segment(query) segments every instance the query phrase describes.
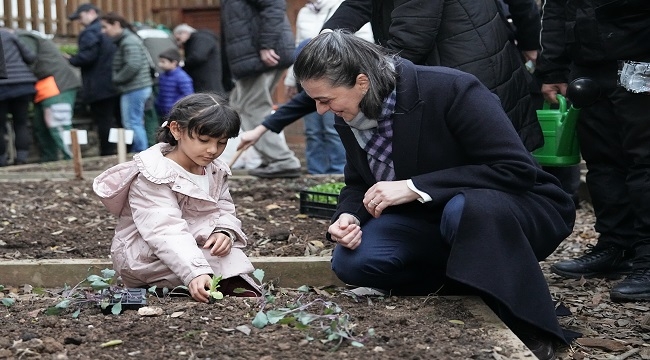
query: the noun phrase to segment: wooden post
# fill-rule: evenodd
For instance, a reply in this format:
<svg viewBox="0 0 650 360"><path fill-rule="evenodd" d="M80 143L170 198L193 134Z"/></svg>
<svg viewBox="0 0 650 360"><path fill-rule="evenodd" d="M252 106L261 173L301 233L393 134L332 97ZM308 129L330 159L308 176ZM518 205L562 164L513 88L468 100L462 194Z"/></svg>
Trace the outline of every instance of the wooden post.
<svg viewBox="0 0 650 360"><path fill-rule="evenodd" d="M119 128L117 129L118 133L117 152L118 159L118 163L122 163L126 162L127 152L127 146L125 140L125 129L123 128Z"/></svg>
<svg viewBox="0 0 650 360"><path fill-rule="evenodd" d="M82 166L81 151L80 146L77 135L77 129L70 129L71 144L71 148L73 156L74 172L75 170L76 179L83 180Z"/></svg>

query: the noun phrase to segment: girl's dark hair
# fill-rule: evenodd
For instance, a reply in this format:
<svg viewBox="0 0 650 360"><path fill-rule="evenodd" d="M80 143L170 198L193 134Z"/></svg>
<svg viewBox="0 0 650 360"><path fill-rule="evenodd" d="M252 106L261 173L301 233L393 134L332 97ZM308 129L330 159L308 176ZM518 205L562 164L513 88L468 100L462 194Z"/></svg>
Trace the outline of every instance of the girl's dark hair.
<svg viewBox="0 0 650 360"><path fill-rule="evenodd" d="M396 86L395 58L383 48L360 38L344 30L337 30L321 34L312 39L301 51L294 64L294 72L297 81L326 79L335 87L342 86L350 88L354 86L358 75L365 74L368 78L370 83L367 94L363 97L359 105L360 110L369 118L376 120L380 115L383 102Z"/></svg>
<svg viewBox="0 0 650 360"><path fill-rule="evenodd" d="M100 16L100 20L103 20L112 25L116 23L120 23L121 27L125 29L128 29L134 33L138 34L137 33L136 29L122 16L115 12L110 12Z"/></svg>
<svg viewBox="0 0 650 360"><path fill-rule="evenodd" d="M194 138L194 136L208 136L214 138L233 138L238 136L241 124L240 117L238 113L227 105L226 101L219 95L210 93L196 93L187 96L177 101L173 106L167 118L170 121L176 121L182 131L187 131L189 138ZM158 142L164 142L174 146L178 143L174 138L170 130L168 125L158 129L156 137Z"/></svg>

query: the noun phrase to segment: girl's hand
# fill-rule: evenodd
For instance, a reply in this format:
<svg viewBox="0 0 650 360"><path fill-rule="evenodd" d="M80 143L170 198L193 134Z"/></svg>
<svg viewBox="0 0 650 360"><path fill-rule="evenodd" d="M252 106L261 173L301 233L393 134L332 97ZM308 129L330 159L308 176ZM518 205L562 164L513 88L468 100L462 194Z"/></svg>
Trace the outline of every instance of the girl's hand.
<svg viewBox="0 0 650 360"><path fill-rule="evenodd" d="M198 276L191 280L188 287L191 295L196 301L200 302L209 303L209 292L205 289L209 288L212 279L210 275L206 274Z"/></svg>
<svg viewBox="0 0 650 360"><path fill-rule="evenodd" d="M210 254L214 256L225 256L230 253L233 241L227 234L216 232L212 233L206 242L203 246L204 250L210 248Z"/></svg>
<svg viewBox="0 0 650 360"><path fill-rule="evenodd" d="M331 239L335 241L339 244L347 248L354 250L360 245L362 234L361 227L357 224L357 220L353 215L344 213L340 215L336 222L335 222L329 226L328 231L331 235Z"/></svg>

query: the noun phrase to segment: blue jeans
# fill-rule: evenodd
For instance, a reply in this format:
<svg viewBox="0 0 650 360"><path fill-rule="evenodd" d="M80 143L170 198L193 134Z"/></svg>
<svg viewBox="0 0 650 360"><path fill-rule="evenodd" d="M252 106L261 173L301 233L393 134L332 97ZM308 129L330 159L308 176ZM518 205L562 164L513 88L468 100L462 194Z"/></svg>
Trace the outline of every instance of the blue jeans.
<svg viewBox="0 0 650 360"><path fill-rule="evenodd" d="M133 130L134 134L131 150L133 152L139 152L148 148L148 140L144 125L144 112L145 104L152 92L152 87L146 87L121 94L120 101L121 115L124 128L131 130Z"/></svg>
<svg viewBox="0 0 650 360"><path fill-rule="evenodd" d="M329 111L322 115L314 112L304 116L304 121L306 140L306 151L307 169L309 174L342 174L346 161L345 151L338 134L334 128L334 114Z"/></svg>

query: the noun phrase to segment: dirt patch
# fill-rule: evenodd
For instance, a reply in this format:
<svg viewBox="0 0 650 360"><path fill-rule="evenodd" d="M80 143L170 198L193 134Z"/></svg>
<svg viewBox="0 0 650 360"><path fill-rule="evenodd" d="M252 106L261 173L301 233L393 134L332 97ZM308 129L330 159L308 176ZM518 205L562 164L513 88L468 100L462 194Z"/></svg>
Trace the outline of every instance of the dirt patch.
<svg viewBox="0 0 650 360"><path fill-rule="evenodd" d="M163 315L151 318L140 317L134 310L118 316L103 316L97 307L85 309L75 320L69 313L57 316L45 316L44 309L57 303L58 290L50 288L45 296L20 288L1 291L0 296L16 298L15 306L7 307L0 305L0 358L7 354L19 358L12 342L37 338L52 346L31 345L41 355L66 352L70 358L110 359L119 357L213 359L243 358L264 359L287 358L399 358L496 358L499 344L490 343L484 332L458 303L448 303L436 298L426 301L422 298L353 299L340 293L342 289L331 289L331 297L320 290L301 295L289 289L278 295L278 304L305 303L319 298L339 304L354 325L354 334L364 340L364 347L358 348L346 342L332 355L332 341L324 344L317 333L303 331L289 325L273 325L257 330L251 323L257 309L255 300L227 298L218 304L206 305L196 303L186 298L167 299L162 302L150 295L149 304L163 308ZM92 192L91 180L47 181L33 182L0 182L3 199L0 208L0 259L107 258L116 220L105 209ZM575 231L542 266L554 298L571 308L572 316L560 318L564 327L584 333L584 338L561 350L560 359L592 359L625 354L628 359L650 358L650 320L648 303L614 303L609 300L609 290L616 280L589 279L569 280L551 274L548 268L555 261L577 256L596 240L593 211L586 202L578 214ZM329 221L299 214L299 191L316 184L341 179L305 177L297 179L232 179L231 191L250 244L246 251L249 256L329 256L333 245L323 239ZM100 349L100 343L119 338L124 344ZM21 169L21 173L56 171L50 167ZM234 328L246 324L251 330L249 336ZM180 317L172 318L171 313L184 311ZM86 161L84 170L96 170ZM464 324L453 324L448 320L461 320ZM368 336L369 329L374 329L374 336Z"/></svg>
<svg viewBox="0 0 650 360"><path fill-rule="evenodd" d="M323 310L320 301L324 300L329 309L339 307L342 316L335 316L339 325L335 332L332 320L316 320L301 330L295 325L269 325L259 330L250 323L259 308L259 300L227 297L215 304L204 304L181 298L149 299L151 307L159 307L164 310L160 316L142 317L134 310L127 310L120 315L103 315L98 308L86 308L76 320L68 316L45 316L39 310L51 305L51 300L41 299L21 302L10 308L2 310L1 324L3 339L0 343L0 359L3 354L19 357L23 348L46 357L52 354L66 354L65 358L92 359L136 358L151 359L313 359L317 358L378 359L440 359L451 358L494 359L493 353L509 357L508 348L500 345L460 301L437 298L354 298L339 294L323 298L323 292L302 294L292 291L285 291L276 298L276 304L307 304L316 301L307 311L318 316ZM339 338L331 335L346 328L353 338L364 345L360 348L347 339L339 344ZM100 346L112 340L121 340L121 344L108 347Z"/></svg>
<svg viewBox="0 0 650 360"><path fill-rule="evenodd" d="M7 259L108 258L116 219L105 208L93 192L91 180L45 181L36 182L0 182L0 193L5 194L5 205L0 210L0 257ZM313 218L300 214L299 192L321 182L341 180L335 177L310 178L304 177L296 179L269 179L261 180L252 178L232 179L229 184L237 212L250 243L245 252L250 256L302 256L307 255L326 256L331 254L332 245L323 239L329 220Z"/></svg>

